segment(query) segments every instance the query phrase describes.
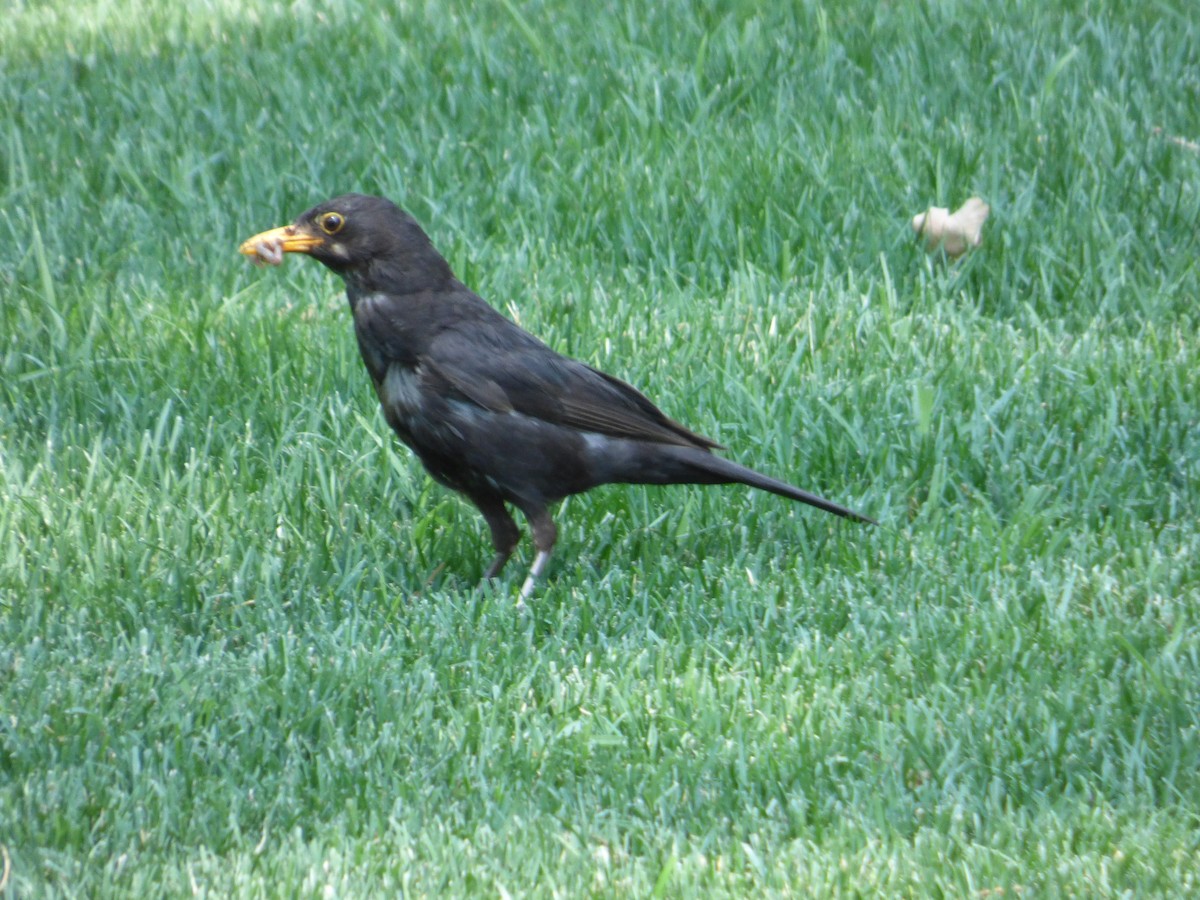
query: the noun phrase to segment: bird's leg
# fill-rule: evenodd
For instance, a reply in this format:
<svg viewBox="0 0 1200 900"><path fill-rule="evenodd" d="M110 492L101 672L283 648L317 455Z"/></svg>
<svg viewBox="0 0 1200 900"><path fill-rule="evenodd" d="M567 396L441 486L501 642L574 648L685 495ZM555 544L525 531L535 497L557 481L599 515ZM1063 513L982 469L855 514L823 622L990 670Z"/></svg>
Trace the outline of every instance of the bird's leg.
<svg viewBox="0 0 1200 900"><path fill-rule="evenodd" d="M497 551L491 563L483 575L484 580L492 580L499 574L507 562L511 555L511 551L507 552L503 551Z"/></svg>
<svg viewBox="0 0 1200 900"><path fill-rule="evenodd" d="M535 547L537 551L529 573L522 587L518 607L524 609L524 602L534 591L537 580L543 573L548 563L557 539L557 529L547 509L543 506L528 508L521 506L522 510L525 514L531 526Z"/></svg>
<svg viewBox="0 0 1200 900"><path fill-rule="evenodd" d="M469 494L468 496L481 512L491 531L492 541L495 552L495 556L484 574L484 580L493 579L499 574L514 551L519 541L519 529L499 496L488 494Z"/></svg>
<svg viewBox="0 0 1200 900"><path fill-rule="evenodd" d="M531 596L536 586L537 579L542 575L550 558L550 551L539 551L536 554L529 573L523 584L520 595L520 606L524 607L524 600Z"/></svg>

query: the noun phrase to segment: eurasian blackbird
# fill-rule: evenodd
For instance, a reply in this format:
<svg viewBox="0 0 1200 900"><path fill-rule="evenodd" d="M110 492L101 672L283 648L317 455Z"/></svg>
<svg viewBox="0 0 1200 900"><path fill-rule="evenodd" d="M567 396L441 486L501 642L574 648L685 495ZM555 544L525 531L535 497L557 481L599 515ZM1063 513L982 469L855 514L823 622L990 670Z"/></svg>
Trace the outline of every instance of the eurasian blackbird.
<svg viewBox="0 0 1200 900"><path fill-rule="evenodd" d="M344 279L357 341L387 422L437 481L466 495L479 509L490 528L495 555L484 577L497 577L519 542L519 530L505 504L520 508L530 524L537 553L520 595L526 599L548 563L558 532L547 507L567 496L608 483L741 483L811 505L849 519L877 524L869 517L713 454L720 445L672 420L629 384L556 352L498 312L458 280L414 218L385 198L347 193L303 212L292 224L258 234L241 244L241 253L277 265L288 252L307 253Z"/></svg>

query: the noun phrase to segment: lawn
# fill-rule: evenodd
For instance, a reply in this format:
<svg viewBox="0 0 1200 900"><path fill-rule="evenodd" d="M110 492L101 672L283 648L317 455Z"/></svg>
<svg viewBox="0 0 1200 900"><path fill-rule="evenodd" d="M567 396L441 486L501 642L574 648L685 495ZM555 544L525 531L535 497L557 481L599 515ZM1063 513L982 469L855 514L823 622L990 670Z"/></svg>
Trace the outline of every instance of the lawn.
<svg viewBox="0 0 1200 900"><path fill-rule="evenodd" d="M0 897L725 896L1185 896L1200 892L1200 23L1190 2L933 2L584 4L547 0L282 3L8 0L0 31ZM529 540L497 584L477 586L492 549L472 506L433 483L386 427L358 355L339 280L300 256L268 271L246 265L237 243L348 190L386 194L416 215L463 280L550 345L638 385L671 415L728 446L731 457L879 518L866 528L743 487L605 487L561 505L559 549L526 615L515 611ZM981 247L957 263L925 254L907 225L914 213L981 195L993 206Z"/></svg>

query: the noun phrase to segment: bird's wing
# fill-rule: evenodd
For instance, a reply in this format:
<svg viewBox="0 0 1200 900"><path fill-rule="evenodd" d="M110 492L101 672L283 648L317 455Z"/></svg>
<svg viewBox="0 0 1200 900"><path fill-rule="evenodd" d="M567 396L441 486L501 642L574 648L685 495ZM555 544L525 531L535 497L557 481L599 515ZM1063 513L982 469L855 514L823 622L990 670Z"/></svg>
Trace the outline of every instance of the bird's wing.
<svg viewBox="0 0 1200 900"><path fill-rule="evenodd" d="M464 397L483 408L499 413L515 412L568 428L625 438L713 449L720 445L669 419L648 399L629 384L555 352L505 319L507 327L482 328L478 327L451 328L442 332L428 347L420 363Z"/></svg>

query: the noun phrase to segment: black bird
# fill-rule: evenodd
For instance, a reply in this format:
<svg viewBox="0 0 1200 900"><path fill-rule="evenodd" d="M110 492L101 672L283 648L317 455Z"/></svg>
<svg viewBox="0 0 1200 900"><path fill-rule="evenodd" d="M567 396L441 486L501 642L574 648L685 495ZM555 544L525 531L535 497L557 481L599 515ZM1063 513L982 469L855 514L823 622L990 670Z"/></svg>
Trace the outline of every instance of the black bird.
<svg viewBox="0 0 1200 900"><path fill-rule="evenodd" d="M520 595L526 599L545 568L558 536L548 505L605 483L696 484L741 483L811 505L850 519L877 525L871 518L711 453L720 445L670 419L631 385L556 352L509 320L459 281L414 218L385 198L350 193L317 205L288 225L256 235L241 244L241 253L275 265L289 252L307 253L343 278L361 354L389 424L439 482L466 495L479 509L490 528L495 555L484 577L497 577L519 542L519 530L505 504L520 508L530 524L537 553Z"/></svg>

